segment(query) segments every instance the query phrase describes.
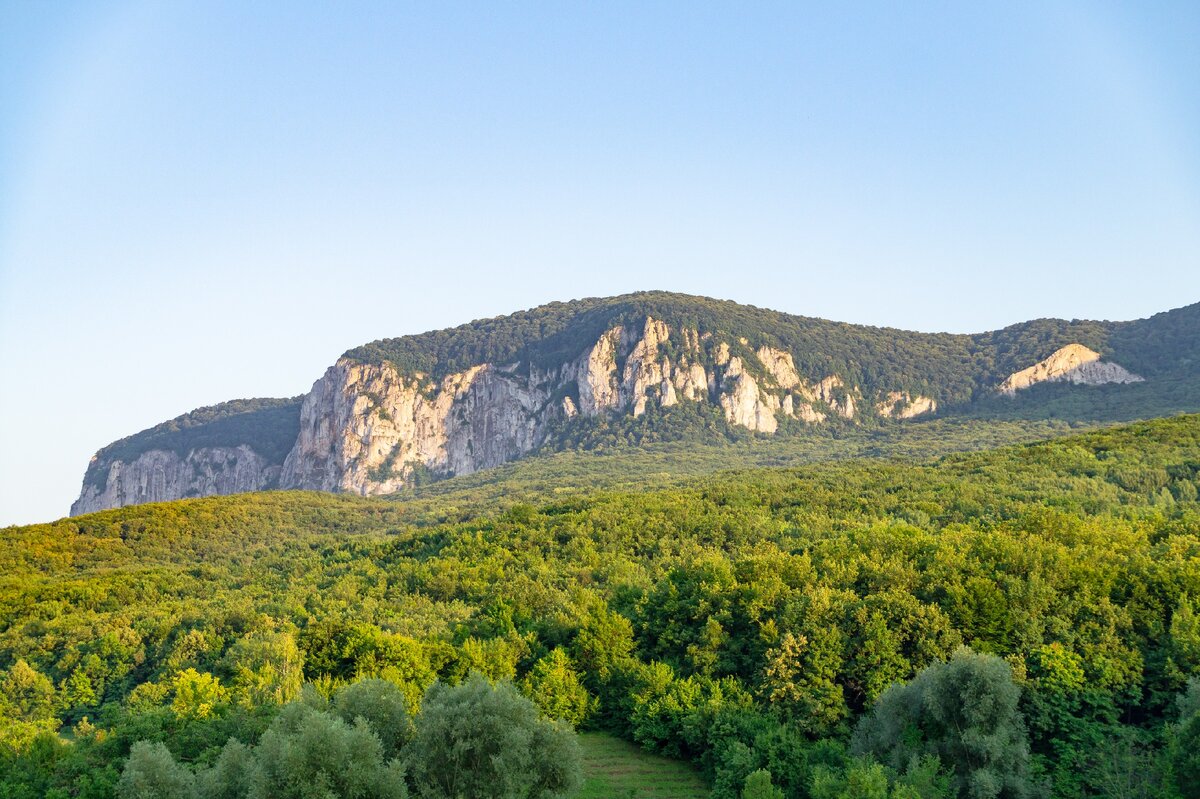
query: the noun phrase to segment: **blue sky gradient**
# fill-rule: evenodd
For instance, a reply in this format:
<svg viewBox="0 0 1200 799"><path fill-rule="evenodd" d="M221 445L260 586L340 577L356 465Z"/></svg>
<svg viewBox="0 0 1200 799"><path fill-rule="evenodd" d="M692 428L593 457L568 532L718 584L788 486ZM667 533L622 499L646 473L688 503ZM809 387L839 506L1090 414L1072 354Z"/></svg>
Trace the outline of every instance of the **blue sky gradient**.
<svg viewBox="0 0 1200 799"><path fill-rule="evenodd" d="M47 520L66 513L91 453L108 442L195 407L231 398L301 394L344 349L378 338L419 332L559 300L655 288L710 295L812 316L922 330L980 331L1035 317L1135 318L1200 300L1200 6L1192 2L721 4L347 4L180 2L40 3L17 0L0 12L0 524Z"/></svg>

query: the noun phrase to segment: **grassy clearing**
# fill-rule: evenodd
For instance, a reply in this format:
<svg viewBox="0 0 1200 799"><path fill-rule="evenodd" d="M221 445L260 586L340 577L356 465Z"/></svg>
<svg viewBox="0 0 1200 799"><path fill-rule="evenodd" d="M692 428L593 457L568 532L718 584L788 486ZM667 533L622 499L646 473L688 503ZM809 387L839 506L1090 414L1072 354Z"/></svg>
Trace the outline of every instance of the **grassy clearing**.
<svg viewBox="0 0 1200 799"><path fill-rule="evenodd" d="M687 764L648 753L632 744L602 733L581 733L580 737L583 753L584 786L575 799L707 799L710 790L698 773Z"/></svg>

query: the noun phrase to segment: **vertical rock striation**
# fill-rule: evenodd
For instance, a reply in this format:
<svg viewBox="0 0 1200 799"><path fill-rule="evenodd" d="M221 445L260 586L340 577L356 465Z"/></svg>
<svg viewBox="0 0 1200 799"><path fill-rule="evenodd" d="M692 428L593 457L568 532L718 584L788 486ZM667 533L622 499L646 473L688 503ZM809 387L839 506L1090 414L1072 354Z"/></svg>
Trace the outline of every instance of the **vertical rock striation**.
<svg viewBox="0 0 1200 799"><path fill-rule="evenodd" d="M775 433L785 418L816 425L832 417L855 420L861 394L835 374L811 380L800 374L791 352L764 345L752 351L744 338L732 344L688 327L673 328L649 315L639 325L616 325L604 331L572 358L546 367L526 363L482 363L437 378L419 371L405 373L389 362L365 363L344 357L328 369L304 398L299 410L299 433L282 463L269 461L247 445L232 447L200 447L181 453L153 448L130 460L115 460L98 479L88 479L72 514L137 503L274 488L322 490L370 495L391 493L411 483L420 472L441 476L466 474L512 461L544 444L553 431L576 418L615 414L643 415L653 403L666 409L684 402L715 404L729 423L766 435ZM892 392L874 408L881 416L908 418L937 409L933 399Z"/></svg>
<svg viewBox="0 0 1200 799"><path fill-rule="evenodd" d="M70 511L73 516L105 509L191 497L229 494L269 489L277 486L280 473L280 465L270 463L246 444L235 447L202 447L191 450L184 455L169 450L150 449L128 463L117 459L109 465L100 482L85 481L80 497L73 504Z"/></svg>

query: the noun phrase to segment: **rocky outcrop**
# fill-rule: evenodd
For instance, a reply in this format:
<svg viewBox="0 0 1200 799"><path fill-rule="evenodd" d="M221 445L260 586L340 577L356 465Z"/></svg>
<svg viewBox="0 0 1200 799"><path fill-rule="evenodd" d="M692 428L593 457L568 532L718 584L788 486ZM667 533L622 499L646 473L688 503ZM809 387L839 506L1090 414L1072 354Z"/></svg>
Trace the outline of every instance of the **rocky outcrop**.
<svg viewBox="0 0 1200 799"><path fill-rule="evenodd" d="M634 416L641 416L645 411L647 402L656 395L664 406L674 405L677 401L671 378L672 365L669 359L660 356L660 350L669 340L669 331L665 323L648 317L639 336L631 333L625 337L623 344L629 353L626 359L621 388L621 405L629 405Z"/></svg>
<svg viewBox="0 0 1200 799"><path fill-rule="evenodd" d="M347 492L365 495L388 494L412 483L416 474L459 475L497 466L537 449L563 424L573 419L612 414L644 415L652 405L667 408L686 402L714 404L729 423L763 434L774 434L787 418L810 424L858 417L861 392L838 375L806 376L797 368L792 352L766 345L753 350L745 337L731 343L687 327L674 328L648 315L636 324L613 325L560 364L484 363L436 377L418 371L404 372L388 361L370 363L343 357L318 379L299 407L299 432L282 463L269 463L247 446L225 449L196 449L183 456L154 448L129 463L114 460L101 480L90 480L72 512L198 495L231 493L272 487ZM871 406L881 415L906 419L937 407L932 399L891 392L886 403Z"/></svg>
<svg viewBox="0 0 1200 799"><path fill-rule="evenodd" d="M835 413L848 420L855 417L857 410L854 398L857 388L852 392L847 389L841 378L835 375L831 375L820 381L815 387L814 392L817 398L828 406Z"/></svg>
<svg viewBox="0 0 1200 799"><path fill-rule="evenodd" d="M1142 382L1143 378L1114 363L1102 361L1100 354L1078 343L1073 343L1059 349L1043 360L1032 366L1012 374L996 388L998 392L1011 397L1019 391L1042 382L1064 382L1083 385L1097 385L1111 383L1127 383Z"/></svg>
<svg viewBox="0 0 1200 799"><path fill-rule="evenodd" d="M770 347L764 346L758 349L756 355L766 371L773 379L776 385L784 389L791 389L801 385L802 381L795 367L791 353Z"/></svg>
<svg viewBox="0 0 1200 799"><path fill-rule="evenodd" d="M567 415L569 406L560 403L554 411L546 407L551 394L514 371L486 364L444 377L436 385L420 373L407 378L389 364L375 365L357 364L343 360L332 366L314 386L301 408L299 437L284 463L280 483L283 487L372 494L391 493L407 484L416 468L444 474L464 474L504 463L534 449L551 417ZM606 384L601 368L598 383L588 385L602 389Z"/></svg>
<svg viewBox="0 0 1200 799"><path fill-rule="evenodd" d="M780 410L782 403L779 395L763 390L753 376L746 372L741 358L736 356L729 359L723 372L723 383L730 389L721 393L719 401L727 420L731 423L756 431L766 433L774 433L778 427L776 411Z"/></svg>
<svg viewBox="0 0 1200 799"><path fill-rule="evenodd" d="M875 405L877 414L883 417L895 419L911 419L923 415L935 413L937 409L937 402L933 398L919 395L914 396L907 392L892 391L887 393L883 399Z"/></svg>
<svg viewBox="0 0 1200 799"><path fill-rule="evenodd" d="M573 377L578 384L579 410L586 416L594 416L619 405L619 385L617 379L616 355L623 331L620 326L607 331L573 364L568 367L567 374L568 379Z"/></svg>
<svg viewBox="0 0 1200 799"><path fill-rule="evenodd" d="M182 456L173 451L154 449L144 452L131 462L113 461L99 480L86 480L80 496L71 508L71 516L105 509L198 496L219 495L261 490L277 487L281 467L270 464L246 444L236 447L207 447L195 449Z"/></svg>

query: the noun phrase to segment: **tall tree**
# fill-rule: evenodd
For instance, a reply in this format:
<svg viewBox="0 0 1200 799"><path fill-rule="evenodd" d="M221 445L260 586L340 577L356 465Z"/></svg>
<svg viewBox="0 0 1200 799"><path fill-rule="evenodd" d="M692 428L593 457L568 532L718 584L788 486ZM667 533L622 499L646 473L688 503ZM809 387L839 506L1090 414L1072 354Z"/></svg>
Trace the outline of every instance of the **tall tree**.
<svg viewBox="0 0 1200 799"><path fill-rule="evenodd" d="M579 745L569 726L540 718L535 704L519 694L512 684L504 681L493 687L483 676L475 673L457 687L435 684L428 692L416 722L416 734L406 752L414 787L421 799L546 799L568 795L579 787L582 782Z"/></svg>
<svg viewBox="0 0 1200 799"><path fill-rule="evenodd" d="M921 671L911 683L894 685L885 692L856 728L853 744L855 753L872 755L897 772L903 771L912 761L933 754L952 773L951 786L961 799L1022 799L1031 794L1028 735L1018 708L1020 689L1013 681L1010 666L1002 659L960 648L947 663L934 664Z"/></svg>

